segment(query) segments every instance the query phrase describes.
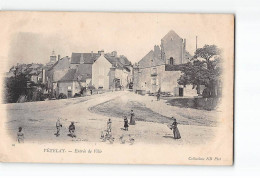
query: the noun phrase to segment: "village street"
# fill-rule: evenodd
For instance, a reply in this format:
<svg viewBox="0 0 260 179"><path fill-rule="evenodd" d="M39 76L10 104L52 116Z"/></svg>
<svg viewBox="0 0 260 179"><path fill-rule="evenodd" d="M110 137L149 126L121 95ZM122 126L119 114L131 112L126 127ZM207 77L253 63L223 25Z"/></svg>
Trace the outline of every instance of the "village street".
<svg viewBox="0 0 260 179"><path fill-rule="evenodd" d="M136 143L153 143L158 144L167 143L179 145L202 144L213 138L217 129L217 111L207 111L194 109L182 108L167 105L164 100L158 101L152 96L141 96L128 91L119 91L115 92L110 92L84 97L36 102L5 104L2 106L7 108L8 120L6 123L8 132L15 140L18 127L22 126L25 137L25 142L41 143L50 142L92 142L97 143L102 142L100 139L101 131L105 130L109 116L112 120L112 134L115 139L114 143L120 143L119 137L123 135L127 137L130 133L134 138ZM170 116L174 116L180 124L178 127L182 137L179 141L172 138L172 131L166 126L171 123ZM130 109L133 109L136 116L136 126L129 125L129 131L122 130L124 124L123 117L125 115L130 118ZM75 122L77 138L72 138L68 136L68 128L72 120ZM62 128L59 137L56 137L56 120L61 117Z"/></svg>

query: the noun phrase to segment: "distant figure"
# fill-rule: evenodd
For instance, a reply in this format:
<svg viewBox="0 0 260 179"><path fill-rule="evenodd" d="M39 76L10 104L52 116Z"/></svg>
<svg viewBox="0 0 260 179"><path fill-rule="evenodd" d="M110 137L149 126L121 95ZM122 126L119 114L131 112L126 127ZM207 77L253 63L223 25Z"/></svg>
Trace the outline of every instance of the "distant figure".
<svg viewBox="0 0 260 179"><path fill-rule="evenodd" d="M160 101L160 90L159 88L157 95L156 94L157 98L157 101Z"/></svg>
<svg viewBox="0 0 260 179"><path fill-rule="evenodd" d="M129 141L130 145L133 145L135 140L134 137L132 137L129 133Z"/></svg>
<svg viewBox="0 0 260 179"><path fill-rule="evenodd" d="M156 97L157 95L157 101L160 101L160 93L157 93Z"/></svg>
<svg viewBox="0 0 260 179"><path fill-rule="evenodd" d="M110 132L112 131L112 122L110 118L109 118L107 122L107 131Z"/></svg>
<svg viewBox="0 0 260 179"><path fill-rule="evenodd" d="M60 128L61 130L62 124L61 125L60 121L59 117L56 123L57 133L56 134L57 138L60 134L59 135L60 132Z"/></svg>
<svg viewBox="0 0 260 179"><path fill-rule="evenodd" d="M124 116L124 125L125 131L128 131L128 126L129 128L128 121L128 120L126 116Z"/></svg>
<svg viewBox="0 0 260 179"><path fill-rule="evenodd" d="M18 128L17 139L18 143L24 143L24 133L22 131L22 127L20 127Z"/></svg>
<svg viewBox="0 0 260 179"><path fill-rule="evenodd" d="M71 138L76 137L75 132L75 127L74 122L71 122L71 125L69 126L69 130L70 136L73 137Z"/></svg>
<svg viewBox="0 0 260 179"><path fill-rule="evenodd" d="M103 139L104 137L104 133L105 132L101 131L101 135L100 139Z"/></svg>
<svg viewBox="0 0 260 179"><path fill-rule="evenodd" d="M175 118L172 117L173 121L174 121L171 126L171 127L173 131L174 139L180 139L181 137L180 133L177 126L178 123L177 123Z"/></svg>
<svg viewBox="0 0 260 179"><path fill-rule="evenodd" d="M122 137L121 135L119 139L121 144L125 144L126 140L124 138L124 134L122 134Z"/></svg>
<svg viewBox="0 0 260 179"><path fill-rule="evenodd" d="M114 138L107 130L106 133L104 137L101 137L102 141L102 142L106 142L108 140L110 143L111 145L114 141Z"/></svg>
<svg viewBox="0 0 260 179"><path fill-rule="evenodd" d="M130 119L130 125L135 125L135 121L134 116L135 115L133 111L134 110L131 110Z"/></svg>

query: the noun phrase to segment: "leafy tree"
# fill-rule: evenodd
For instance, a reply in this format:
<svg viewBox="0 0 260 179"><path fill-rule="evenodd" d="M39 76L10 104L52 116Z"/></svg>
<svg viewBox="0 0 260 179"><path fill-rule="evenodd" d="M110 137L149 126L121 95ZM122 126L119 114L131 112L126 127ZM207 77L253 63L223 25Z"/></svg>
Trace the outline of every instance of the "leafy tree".
<svg viewBox="0 0 260 179"><path fill-rule="evenodd" d="M215 97L219 95L220 95L219 87L220 87L221 65L221 63L222 59L220 55L221 51L220 50L217 46L213 45L206 45L202 48L197 49L193 58L192 57L192 61L182 66L181 70L182 74L178 80L178 84L186 86L187 85L193 85L193 88L196 88L199 94L200 89L200 85L205 85L206 87L204 91L203 92L203 96L206 97Z"/></svg>
<svg viewBox="0 0 260 179"><path fill-rule="evenodd" d="M6 78L5 81L5 91L4 95L5 102L9 103L13 103L17 102L17 101L21 95L26 95L27 89L27 81L29 81L29 79L23 74L19 74L14 77Z"/></svg>

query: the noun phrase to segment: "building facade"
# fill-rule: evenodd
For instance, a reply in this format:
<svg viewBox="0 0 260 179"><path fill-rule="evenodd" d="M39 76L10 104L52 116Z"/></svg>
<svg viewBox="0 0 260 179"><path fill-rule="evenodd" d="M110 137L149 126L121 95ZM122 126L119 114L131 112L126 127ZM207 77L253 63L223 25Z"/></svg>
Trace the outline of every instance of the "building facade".
<svg viewBox="0 0 260 179"><path fill-rule="evenodd" d="M178 84L178 80L181 74L181 71L174 67L188 62L192 57L186 50L186 40L181 38L173 31L169 31L161 40L161 46L155 45L153 50L152 50L139 61L134 67L134 84L133 89L135 92L140 91L147 93L155 93L159 91L173 94L175 96L197 96L197 91L190 86L183 87L183 86Z"/></svg>
<svg viewBox="0 0 260 179"><path fill-rule="evenodd" d="M117 52L107 53L105 54L103 50L102 50L97 53L72 53L71 58L67 57L62 58L57 61L51 67L44 71L46 75L46 82L51 93L54 97L58 97L62 93L68 97L72 97L76 94L81 93L83 89L87 89L90 85L99 90L113 90L119 88L128 88L129 84L133 82L133 71L132 66L130 62L125 56L117 56ZM54 61L53 60L53 54L50 58L50 62Z"/></svg>

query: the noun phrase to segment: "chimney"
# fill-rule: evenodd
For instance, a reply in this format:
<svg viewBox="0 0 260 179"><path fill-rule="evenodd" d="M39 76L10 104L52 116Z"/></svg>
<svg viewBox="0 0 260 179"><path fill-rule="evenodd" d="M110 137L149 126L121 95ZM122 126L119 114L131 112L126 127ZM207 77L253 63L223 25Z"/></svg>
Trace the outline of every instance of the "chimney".
<svg viewBox="0 0 260 179"><path fill-rule="evenodd" d="M91 51L91 56L93 59L94 56L93 51Z"/></svg>
<svg viewBox="0 0 260 179"><path fill-rule="evenodd" d="M60 59L60 55L58 55L58 62Z"/></svg>
<svg viewBox="0 0 260 179"><path fill-rule="evenodd" d="M117 56L117 52L115 51L114 50L111 54L112 57L116 57Z"/></svg>
<svg viewBox="0 0 260 179"><path fill-rule="evenodd" d="M84 60L83 53L81 53L80 62L80 64L84 64Z"/></svg>
<svg viewBox="0 0 260 179"><path fill-rule="evenodd" d="M98 52L99 55L104 55L104 50L101 50L99 51Z"/></svg>

